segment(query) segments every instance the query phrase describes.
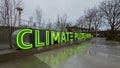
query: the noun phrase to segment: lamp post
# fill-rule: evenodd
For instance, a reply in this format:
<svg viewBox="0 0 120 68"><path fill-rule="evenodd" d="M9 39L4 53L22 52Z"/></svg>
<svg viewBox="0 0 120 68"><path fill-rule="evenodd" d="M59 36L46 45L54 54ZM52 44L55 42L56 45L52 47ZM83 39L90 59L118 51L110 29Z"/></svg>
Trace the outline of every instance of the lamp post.
<svg viewBox="0 0 120 68"><path fill-rule="evenodd" d="M23 11L23 8L22 7L18 7L16 8L19 13L19 28L21 25L21 11Z"/></svg>

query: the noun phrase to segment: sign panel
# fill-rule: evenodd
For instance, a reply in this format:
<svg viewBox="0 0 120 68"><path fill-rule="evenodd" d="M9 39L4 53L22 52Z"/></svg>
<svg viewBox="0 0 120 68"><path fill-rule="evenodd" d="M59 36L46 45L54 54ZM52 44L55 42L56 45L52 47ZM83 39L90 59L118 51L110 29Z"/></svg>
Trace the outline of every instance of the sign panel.
<svg viewBox="0 0 120 68"><path fill-rule="evenodd" d="M18 30L15 30L17 31L13 32L12 36L13 40L12 38L13 44L14 46L19 49L30 49L36 47L41 47L48 46L52 44L56 44L57 42L57 44L66 42L70 42L74 41L79 40L79 41L91 38L93 36L89 33L85 33L73 32L67 32L53 31L45 30L31 29L22 29ZM24 36L27 35L30 37L26 37L30 40L27 42L26 43L24 39L27 38Z"/></svg>

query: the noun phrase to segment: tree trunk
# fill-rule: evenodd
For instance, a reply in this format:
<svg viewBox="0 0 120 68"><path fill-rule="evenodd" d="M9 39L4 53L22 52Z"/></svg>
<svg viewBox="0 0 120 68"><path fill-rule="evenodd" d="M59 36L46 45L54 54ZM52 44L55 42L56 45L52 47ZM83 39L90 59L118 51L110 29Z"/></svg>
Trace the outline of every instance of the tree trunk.
<svg viewBox="0 0 120 68"><path fill-rule="evenodd" d="M9 43L10 49L14 48L12 46L12 28L13 27L9 26Z"/></svg>

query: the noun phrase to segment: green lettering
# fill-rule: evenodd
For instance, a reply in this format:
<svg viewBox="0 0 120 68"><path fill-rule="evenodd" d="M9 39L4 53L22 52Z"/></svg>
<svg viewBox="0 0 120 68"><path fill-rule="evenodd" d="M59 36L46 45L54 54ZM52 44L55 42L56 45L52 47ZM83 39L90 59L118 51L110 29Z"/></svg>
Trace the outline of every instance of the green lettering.
<svg viewBox="0 0 120 68"><path fill-rule="evenodd" d="M60 43L60 32L57 32L55 36L55 32L53 31L51 31L51 44L54 44L54 41L58 41L56 42Z"/></svg>
<svg viewBox="0 0 120 68"><path fill-rule="evenodd" d="M45 43L44 42L40 42L40 37L41 39L40 35L40 31L39 30L35 30L35 47L45 46Z"/></svg>
<svg viewBox="0 0 120 68"><path fill-rule="evenodd" d="M73 32L70 32L70 42L73 42Z"/></svg>
<svg viewBox="0 0 120 68"><path fill-rule="evenodd" d="M67 42L69 42L69 32L66 32L67 38Z"/></svg>
<svg viewBox="0 0 120 68"><path fill-rule="evenodd" d="M47 46L51 43L48 42L50 41L49 38L49 31L46 31L46 44Z"/></svg>
<svg viewBox="0 0 120 68"><path fill-rule="evenodd" d="M29 49L33 47L33 45L31 44L25 44L23 41L24 35L27 34L32 34L32 30L30 29L23 29L19 31L16 37L16 41L17 45L20 49Z"/></svg>
<svg viewBox="0 0 120 68"><path fill-rule="evenodd" d="M66 41L66 39L65 32L62 32L61 43L64 41L65 43Z"/></svg>

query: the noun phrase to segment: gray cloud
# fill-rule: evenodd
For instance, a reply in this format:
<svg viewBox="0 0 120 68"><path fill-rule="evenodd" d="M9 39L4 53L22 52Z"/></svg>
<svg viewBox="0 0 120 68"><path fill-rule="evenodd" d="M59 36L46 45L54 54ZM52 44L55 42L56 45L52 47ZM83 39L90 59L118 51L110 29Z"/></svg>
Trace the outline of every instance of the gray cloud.
<svg viewBox="0 0 120 68"><path fill-rule="evenodd" d="M55 20L57 16L57 14L58 14L62 15L67 14L68 18L68 20L75 22L77 18L84 14L84 10L90 8L95 7L93 6L98 6L101 1L104 1L102 0L24 0L24 5L23 3L24 10L23 15L22 13L23 19L28 19L30 15L31 16L34 16L34 9L37 7L41 7L43 12L43 16L46 22L47 21L49 20L47 19L51 19L52 21L56 21Z"/></svg>

